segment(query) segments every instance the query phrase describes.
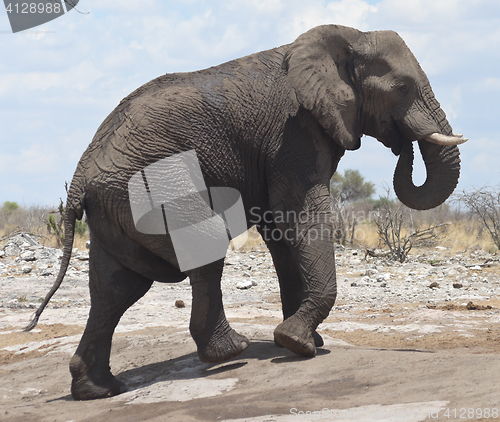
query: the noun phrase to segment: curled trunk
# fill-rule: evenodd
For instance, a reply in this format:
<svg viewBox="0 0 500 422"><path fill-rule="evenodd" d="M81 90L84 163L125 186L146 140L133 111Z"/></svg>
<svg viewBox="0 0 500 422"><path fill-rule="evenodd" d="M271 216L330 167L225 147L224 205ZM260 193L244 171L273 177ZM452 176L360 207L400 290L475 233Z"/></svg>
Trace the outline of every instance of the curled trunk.
<svg viewBox="0 0 500 422"><path fill-rule="evenodd" d="M424 141L419 141L419 145L423 160L425 164L427 175L426 181L420 186L415 186L412 180L413 166L413 148L411 143L404 144L394 174L394 189L397 196L403 204L413 209L420 210L430 209L438 206L444 202L452 193L457 185L460 172L460 160L458 147L454 146L440 146Z"/></svg>
<svg viewBox="0 0 500 422"><path fill-rule="evenodd" d="M424 140L418 140L419 146L426 169L427 177L423 185L415 186L412 179L414 156L412 142L407 141L403 143L399 159L396 168L393 181L395 193L401 202L412 209L423 210L430 209L440 205L451 195L457 185L460 172L460 160L458 146L437 145ZM429 114L429 118L436 123L442 135L452 136L453 133L444 112L435 98L429 84L422 89L422 98Z"/></svg>

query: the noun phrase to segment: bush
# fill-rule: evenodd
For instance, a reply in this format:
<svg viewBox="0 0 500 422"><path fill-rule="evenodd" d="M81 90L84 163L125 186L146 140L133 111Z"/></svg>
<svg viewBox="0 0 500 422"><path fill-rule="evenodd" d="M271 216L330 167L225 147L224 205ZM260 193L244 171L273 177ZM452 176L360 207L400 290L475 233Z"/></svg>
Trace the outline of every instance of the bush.
<svg viewBox="0 0 500 422"><path fill-rule="evenodd" d="M46 222L46 226L49 233L54 235L56 239L57 244L59 247L63 245L65 236L64 235L64 217L66 211L61 198L57 213L60 215L56 216L55 217L54 213L49 214L48 218ZM81 237L85 236L88 229L88 226L86 222L80 220L76 220L75 225L75 234Z"/></svg>
<svg viewBox="0 0 500 422"><path fill-rule="evenodd" d="M9 214L19 209L19 205L15 202L5 201L2 207L2 212Z"/></svg>
<svg viewBox="0 0 500 422"><path fill-rule="evenodd" d="M489 187L484 187L479 189L475 189L468 191L464 191L456 196L456 201L460 204L464 205L471 213L479 219L482 225L489 233L496 247L500 249L500 189L497 189Z"/></svg>
<svg viewBox="0 0 500 422"><path fill-rule="evenodd" d="M339 173L334 174L330 181L330 193L333 198L339 197L342 202L352 202L357 200L370 198L375 192L375 185L370 182L366 182L358 170L346 169L343 176Z"/></svg>
<svg viewBox="0 0 500 422"><path fill-rule="evenodd" d="M376 224L380 242L389 248L391 259L396 260L403 263L414 246L430 245L438 236L438 231L445 227L450 223L444 223L432 225L422 229L420 229L414 220L414 211L397 201L391 199L388 193L386 198L381 198L381 206L374 216L374 220Z"/></svg>

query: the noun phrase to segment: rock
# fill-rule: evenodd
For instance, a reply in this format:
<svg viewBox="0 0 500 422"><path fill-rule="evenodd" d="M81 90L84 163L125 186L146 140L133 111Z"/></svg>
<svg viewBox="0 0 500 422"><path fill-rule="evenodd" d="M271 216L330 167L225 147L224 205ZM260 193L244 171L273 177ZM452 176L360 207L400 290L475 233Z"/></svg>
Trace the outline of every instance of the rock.
<svg viewBox="0 0 500 422"><path fill-rule="evenodd" d="M257 285L258 284L254 281L250 280L244 280L237 283L236 288L241 290L248 289L252 287Z"/></svg>
<svg viewBox="0 0 500 422"><path fill-rule="evenodd" d="M42 248L35 251L35 255L37 260L38 261L43 265L53 264L58 262L59 258L62 257L63 253L61 250L53 248Z"/></svg>
<svg viewBox="0 0 500 422"><path fill-rule="evenodd" d="M53 269L45 265L38 267L38 274L41 276L49 276L53 275Z"/></svg>
<svg viewBox="0 0 500 422"><path fill-rule="evenodd" d="M379 282L388 281L393 276L389 273L385 273L385 274L378 275L376 278L376 281Z"/></svg>
<svg viewBox="0 0 500 422"><path fill-rule="evenodd" d="M492 309L492 306L488 305L484 306L485 305L479 305L475 304L471 301L469 301L466 306L468 310L481 310Z"/></svg>
<svg viewBox="0 0 500 422"><path fill-rule="evenodd" d="M460 283L453 283L453 287L457 289L461 288L464 286Z"/></svg>
<svg viewBox="0 0 500 422"><path fill-rule="evenodd" d="M3 248L4 254L6 256L17 256L23 251L30 247L38 246L40 245L36 237L27 233L20 233L9 238Z"/></svg>
<svg viewBox="0 0 500 422"><path fill-rule="evenodd" d="M178 308L184 308L185 306L185 304L183 300L176 300L175 303L175 307Z"/></svg>
<svg viewBox="0 0 500 422"><path fill-rule="evenodd" d="M28 250L21 253L19 257L21 260L29 262L31 261L35 261L37 259L34 251L32 251Z"/></svg>
<svg viewBox="0 0 500 422"><path fill-rule="evenodd" d="M476 266L469 267L469 270L476 271L482 271L482 268L478 265L474 265Z"/></svg>
<svg viewBox="0 0 500 422"><path fill-rule="evenodd" d="M8 243L3 247L4 254L6 257L10 257L19 255L21 252L21 250L19 246L13 243Z"/></svg>
<svg viewBox="0 0 500 422"><path fill-rule="evenodd" d="M4 250L0 250L0 258L6 257L5 256L5 251Z"/></svg>
<svg viewBox="0 0 500 422"><path fill-rule="evenodd" d="M467 271L467 268L461 265L454 265L454 266L444 269L443 271L446 276L454 276L458 275Z"/></svg>
<svg viewBox="0 0 500 422"><path fill-rule="evenodd" d="M32 271L32 267L28 265L24 265L26 266L21 267L21 271L23 274L27 274L31 272Z"/></svg>
<svg viewBox="0 0 500 422"><path fill-rule="evenodd" d="M74 258L81 261L88 261L89 259L89 253L85 251L80 251L76 254L75 254Z"/></svg>

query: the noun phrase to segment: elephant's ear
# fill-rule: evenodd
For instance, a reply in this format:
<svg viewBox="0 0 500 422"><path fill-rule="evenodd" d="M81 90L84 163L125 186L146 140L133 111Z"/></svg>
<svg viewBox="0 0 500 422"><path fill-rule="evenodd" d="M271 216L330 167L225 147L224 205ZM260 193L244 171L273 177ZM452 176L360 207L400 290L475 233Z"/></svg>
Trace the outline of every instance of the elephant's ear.
<svg viewBox="0 0 500 422"><path fill-rule="evenodd" d="M352 60L351 47L361 35L360 31L350 28L333 25L325 25L314 28L300 36L290 45L283 61L283 67L294 90L298 101L303 107L311 111L314 116L333 139L345 149L352 150L360 147L361 128L358 116L358 95L351 76Z"/></svg>

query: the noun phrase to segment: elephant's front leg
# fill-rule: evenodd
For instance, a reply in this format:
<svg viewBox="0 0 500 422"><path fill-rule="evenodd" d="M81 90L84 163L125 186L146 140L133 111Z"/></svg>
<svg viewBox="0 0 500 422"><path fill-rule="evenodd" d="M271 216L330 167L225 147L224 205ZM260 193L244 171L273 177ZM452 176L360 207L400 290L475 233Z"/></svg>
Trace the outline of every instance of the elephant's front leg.
<svg viewBox="0 0 500 422"><path fill-rule="evenodd" d="M336 278L334 257L333 236L328 190L324 187L323 192L314 199L313 203L309 200L306 208L300 213L296 223L292 228L289 223L287 230L282 230L282 234L287 242L302 278L304 285L304 291L303 298L296 312L280 324L274 331L275 342L302 356L314 356L316 352L314 333L317 327L328 315L336 300Z"/></svg>
<svg viewBox="0 0 500 422"><path fill-rule="evenodd" d="M283 319L287 319L296 313L305 297L304 284L300 270L289 246L282 235L281 236L278 228L273 224L267 224L259 227L259 231L265 242L271 254L278 278L282 305ZM313 335L315 346L320 348L324 343L322 337L314 330ZM284 346L276 342L277 346L283 347Z"/></svg>
<svg viewBox="0 0 500 422"><path fill-rule="evenodd" d="M209 265L192 270L189 275L192 286L192 311L190 325L190 332L197 345L199 358L204 362L221 362L238 356L249 346L250 342L245 336L239 334L231 328L225 316L222 300L222 295L220 284L223 266L223 259Z"/></svg>

